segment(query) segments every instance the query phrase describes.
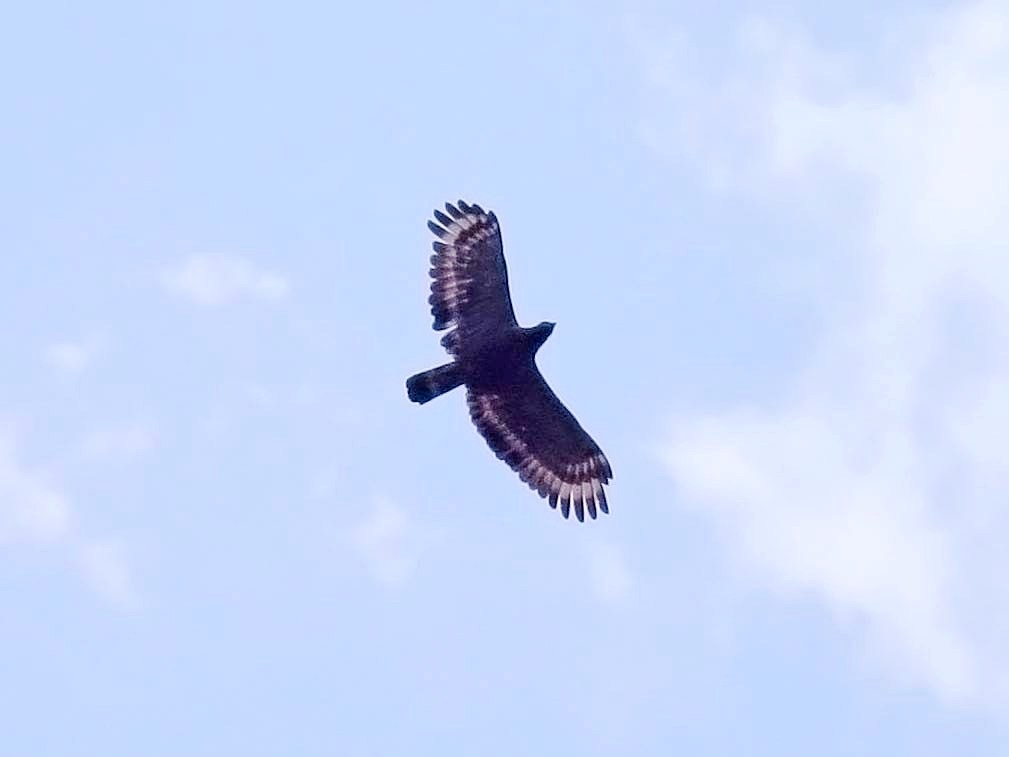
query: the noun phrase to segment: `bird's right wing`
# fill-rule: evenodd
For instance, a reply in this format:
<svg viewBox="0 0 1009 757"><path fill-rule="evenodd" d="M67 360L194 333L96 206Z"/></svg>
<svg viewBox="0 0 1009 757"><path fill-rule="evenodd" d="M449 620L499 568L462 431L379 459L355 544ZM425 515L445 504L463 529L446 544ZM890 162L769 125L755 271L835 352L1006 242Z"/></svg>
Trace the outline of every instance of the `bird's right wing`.
<svg viewBox="0 0 1009 757"><path fill-rule="evenodd" d="M467 402L472 420L498 458L503 460L555 508L559 502L562 514L566 519L572 506L579 521L583 521L585 509L594 520L598 509L607 514L608 508L603 486L612 478L612 471L604 454L550 388L537 369L533 366L516 381L491 389L468 389Z"/></svg>
<svg viewBox="0 0 1009 757"><path fill-rule="evenodd" d="M439 239L433 243L431 294L429 300L434 318L433 329L440 330L457 327L443 337L442 343L450 354L456 355L478 349L504 330L517 325L509 293L507 272L498 222L493 212L485 212L480 206L458 201L458 207L446 203L447 214L434 210L435 221L428 221L428 227Z"/></svg>

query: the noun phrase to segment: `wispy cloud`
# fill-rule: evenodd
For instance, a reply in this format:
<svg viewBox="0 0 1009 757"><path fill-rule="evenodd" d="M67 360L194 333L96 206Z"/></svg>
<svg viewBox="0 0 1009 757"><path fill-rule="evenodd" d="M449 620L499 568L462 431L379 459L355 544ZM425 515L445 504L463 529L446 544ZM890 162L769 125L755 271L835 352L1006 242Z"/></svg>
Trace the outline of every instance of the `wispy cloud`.
<svg viewBox="0 0 1009 757"><path fill-rule="evenodd" d="M841 619L857 620L872 648L896 676L925 685L946 701L1007 700L1009 641L1009 591L991 576L1009 572L1009 532L1009 468L1001 440L1009 417L1009 328L1009 182L1009 139L1009 13L999 4L982 3L908 25L922 35L884 68L908 74L902 82L863 82L835 56L764 21L743 24L727 79L686 87L675 70L663 74L661 58L650 57L652 96L668 110L651 112L647 132L654 145L701 172L714 188L788 198L793 208L813 203L830 228L843 227L852 241L837 277L816 296L825 327L784 403L707 417L678 417L661 453L683 496L717 521L755 575L775 588L821 599Z"/></svg>
<svg viewBox="0 0 1009 757"><path fill-rule="evenodd" d="M590 545L588 556L590 585L595 596L600 602L610 605L617 605L626 599L632 587L632 577L622 550L612 543L596 542Z"/></svg>
<svg viewBox="0 0 1009 757"><path fill-rule="evenodd" d="M85 543L79 549L80 564L86 580L99 595L112 604L123 607L129 607L136 602L136 594L131 571L121 544L108 540L99 540Z"/></svg>
<svg viewBox="0 0 1009 757"><path fill-rule="evenodd" d="M11 543L51 543L65 537L70 531L72 522L70 506L63 492L43 474L25 467L16 456L13 441L0 431L0 545Z"/></svg>
<svg viewBox="0 0 1009 757"><path fill-rule="evenodd" d="M235 257L198 255L187 258L179 267L163 272L161 279L163 286L170 292L206 306L219 306L242 300L278 301L287 297L290 289L289 281L280 274L262 269L246 259Z"/></svg>
<svg viewBox="0 0 1009 757"><path fill-rule="evenodd" d="M138 422L130 422L96 429L86 434L81 444L81 450L84 457L90 461L99 462L115 462L129 460L147 453L154 447L156 440L155 432L149 424Z"/></svg>
<svg viewBox="0 0 1009 757"><path fill-rule="evenodd" d="M100 346L100 341L95 336L77 340L62 340L54 342L46 346L43 351L43 356L46 362L61 372L70 375L78 374L85 370L92 362Z"/></svg>
<svg viewBox="0 0 1009 757"><path fill-rule="evenodd" d="M375 503L372 510L351 532L351 539L354 547L376 580L389 587L401 586L415 573L419 558L419 532L406 510L386 499L380 498Z"/></svg>
<svg viewBox="0 0 1009 757"><path fill-rule="evenodd" d="M17 456L13 438L0 432L0 548L10 545L34 545L57 546L65 553L75 556L81 571L91 587L106 600L118 605L130 604L135 596L130 570L121 545L108 541L83 538L75 521L70 499L62 489L42 472L29 468Z"/></svg>

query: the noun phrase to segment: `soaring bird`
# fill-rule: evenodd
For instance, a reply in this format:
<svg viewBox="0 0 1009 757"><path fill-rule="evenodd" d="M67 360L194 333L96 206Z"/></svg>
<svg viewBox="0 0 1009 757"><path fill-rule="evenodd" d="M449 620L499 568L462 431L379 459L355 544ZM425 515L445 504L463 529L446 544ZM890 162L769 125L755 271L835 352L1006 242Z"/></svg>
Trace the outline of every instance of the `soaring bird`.
<svg viewBox="0 0 1009 757"><path fill-rule="evenodd" d="M456 205L445 204L446 214L436 209L428 226L437 238L433 243L430 302L435 331L450 329L440 341L454 361L409 377L406 383L409 400L421 404L464 384L470 417L495 454L519 474L520 478L567 518L572 507L578 520L583 522L585 510L595 520L598 510L609 513L604 487L612 477L610 463L594 441L552 391L536 366L535 355L554 329L555 323L543 322L531 328L519 327L513 310L499 224L494 213L460 200Z"/></svg>

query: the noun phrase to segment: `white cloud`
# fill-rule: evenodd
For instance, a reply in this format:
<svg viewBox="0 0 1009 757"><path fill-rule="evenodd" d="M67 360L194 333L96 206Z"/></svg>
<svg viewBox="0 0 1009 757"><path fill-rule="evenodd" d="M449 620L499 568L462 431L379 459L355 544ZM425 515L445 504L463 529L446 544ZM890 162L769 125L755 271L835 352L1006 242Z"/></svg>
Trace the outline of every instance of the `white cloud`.
<svg viewBox="0 0 1009 757"><path fill-rule="evenodd" d="M689 50L669 58L649 53L651 97L665 105L649 113L648 142L698 171L716 188L784 199L800 212L794 223L809 222L811 206L831 243L851 241L836 277L811 296L822 310L824 330L782 404L706 417L677 417L662 456L681 488L681 498L712 517L758 579L774 588L820 599L845 623L863 629L872 651L900 679L923 685L947 701L1006 702L1009 690L1009 590L991 575L1009 572L1009 465L1004 440L1009 417L1009 193L1009 9L986 2L929 18L901 19L901 28L919 35L896 59L881 58L867 83L858 79L857 57L822 54L812 44L763 21L743 24L726 79L689 86L668 60L689 57Z"/></svg>
<svg viewBox="0 0 1009 757"><path fill-rule="evenodd" d="M72 342L58 342L48 346L45 351L46 360L54 366L67 373L79 373L84 369L90 360L91 356L90 352L84 344Z"/></svg>
<svg viewBox="0 0 1009 757"><path fill-rule="evenodd" d="M83 339L75 340L63 340L54 342L46 346L43 351L44 360L58 370L66 374L75 375L86 369L93 360L100 347L101 340L96 337L92 336Z"/></svg>
<svg viewBox="0 0 1009 757"><path fill-rule="evenodd" d="M311 497L322 499L329 498L335 495L338 491L342 476L342 471L335 465L331 463L316 469L309 479L308 490Z"/></svg>
<svg viewBox="0 0 1009 757"><path fill-rule="evenodd" d="M17 545L55 546L76 555L80 569L92 588L107 601L124 606L134 600L134 592L129 567L120 545L106 541L81 541L70 501L67 495L43 473L29 468L18 459L13 440L0 431L0 548Z"/></svg>
<svg viewBox="0 0 1009 757"><path fill-rule="evenodd" d="M954 556L921 483L923 475L906 438L893 428L883 431L895 437L876 443L863 418L832 417L834 406L822 400L785 411L734 415L707 420L680 419L665 448L665 461L681 487L681 500L699 503L724 531L749 567L757 569L759 578L781 591L820 598L844 624L870 624L869 642L892 661L891 671L901 677L909 675L952 700L962 699L973 691L975 673L973 655L955 623L951 593ZM858 429L845 440L836 431L848 421Z"/></svg>
<svg viewBox="0 0 1009 757"><path fill-rule="evenodd" d="M0 432L0 546L12 543L51 543L64 537L70 530L72 518L67 499L61 491L42 474L24 467L16 457L13 442Z"/></svg>
<svg viewBox="0 0 1009 757"><path fill-rule="evenodd" d="M141 456L150 451L154 446L156 439L154 431L149 425L137 421L125 424L96 429L88 433L82 441L82 453L89 461L107 463L128 460Z"/></svg>
<svg viewBox="0 0 1009 757"><path fill-rule="evenodd" d="M419 557L418 531L405 509L385 499L378 499L368 516L352 530L351 537L354 547L373 575L380 582L391 587L402 585L412 576L416 569Z"/></svg>
<svg viewBox="0 0 1009 757"><path fill-rule="evenodd" d="M590 585L597 599L604 604L615 605L625 600L631 590L632 578L622 551L615 545L601 542L597 542L590 545L588 556Z"/></svg>
<svg viewBox="0 0 1009 757"><path fill-rule="evenodd" d="M136 599L131 570L121 545L115 542L105 540L85 543L79 550L79 561L85 577L94 590L110 603L125 607L133 605Z"/></svg>
<svg viewBox="0 0 1009 757"><path fill-rule="evenodd" d="M197 255L189 258L178 267L162 273L162 282L167 290L204 306L219 306L245 299L276 301L286 298L290 289L289 281L279 274L261 269L248 260L235 257Z"/></svg>

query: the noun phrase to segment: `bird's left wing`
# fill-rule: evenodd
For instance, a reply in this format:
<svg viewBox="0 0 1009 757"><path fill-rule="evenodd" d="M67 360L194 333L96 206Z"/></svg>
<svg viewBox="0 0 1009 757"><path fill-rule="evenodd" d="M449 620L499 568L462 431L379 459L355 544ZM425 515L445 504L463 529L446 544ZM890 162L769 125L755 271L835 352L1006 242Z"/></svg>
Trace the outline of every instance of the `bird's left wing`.
<svg viewBox="0 0 1009 757"><path fill-rule="evenodd" d="M556 508L559 502L562 514L566 519L572 506L579 521L583 521L585 509L594 520L598 510L609 513L603 486L612 478L611 467L602 451L549 387L534 365L517 380L501 386L468 389L467 402L472 420L498 458L504 460L532 488Z"/></svg>

